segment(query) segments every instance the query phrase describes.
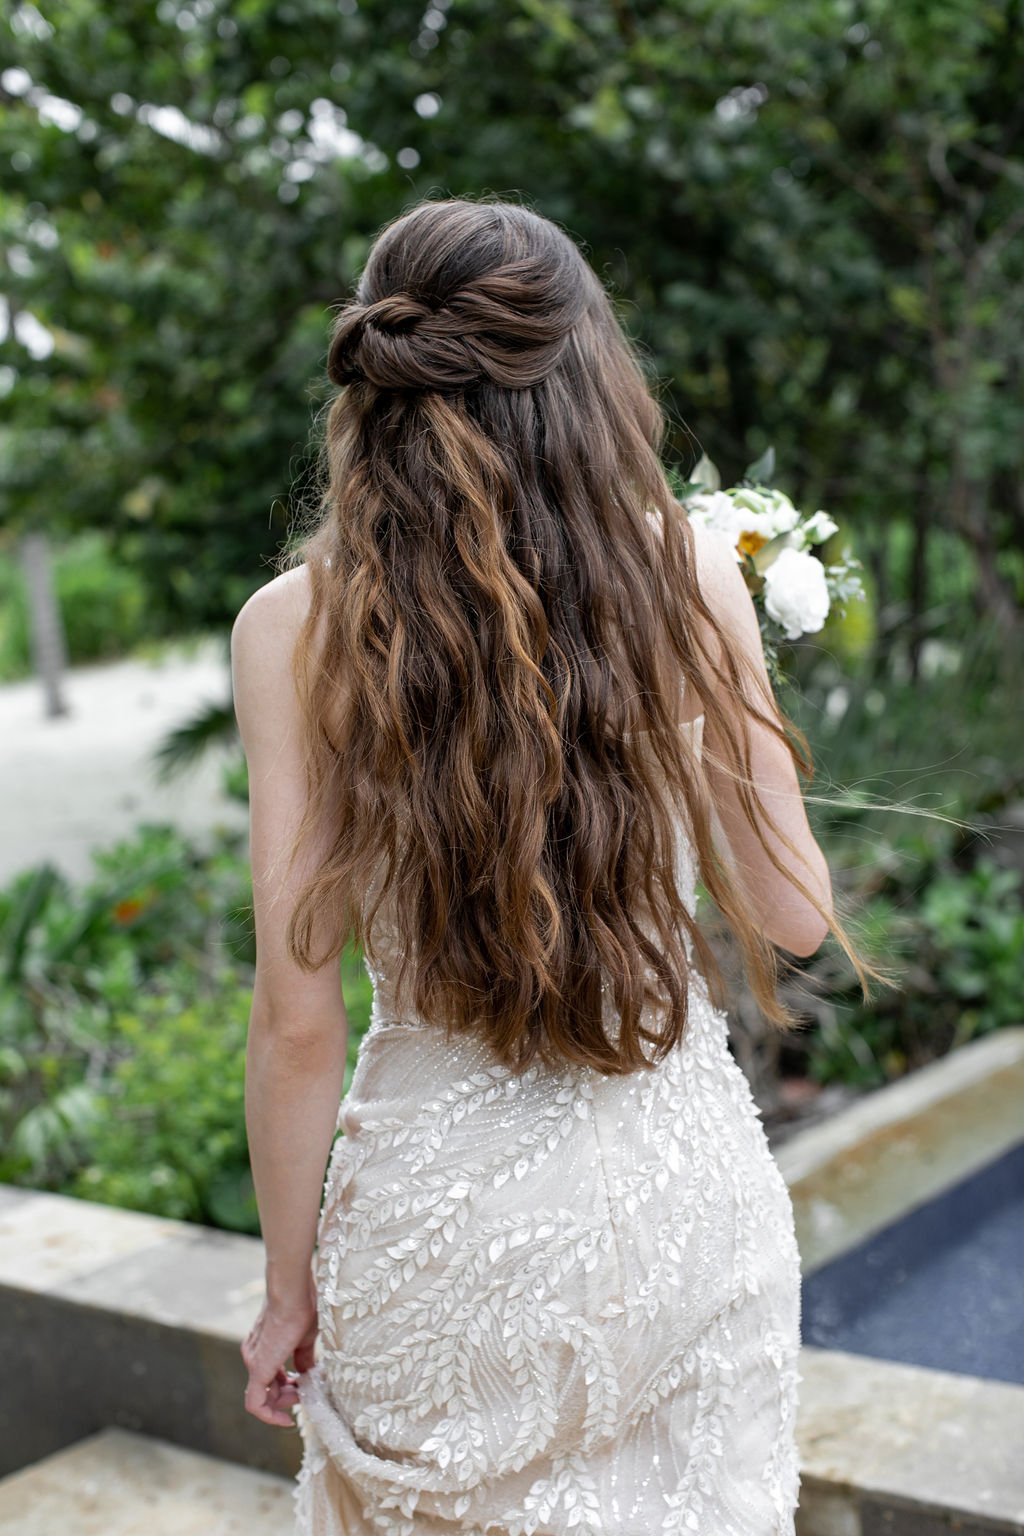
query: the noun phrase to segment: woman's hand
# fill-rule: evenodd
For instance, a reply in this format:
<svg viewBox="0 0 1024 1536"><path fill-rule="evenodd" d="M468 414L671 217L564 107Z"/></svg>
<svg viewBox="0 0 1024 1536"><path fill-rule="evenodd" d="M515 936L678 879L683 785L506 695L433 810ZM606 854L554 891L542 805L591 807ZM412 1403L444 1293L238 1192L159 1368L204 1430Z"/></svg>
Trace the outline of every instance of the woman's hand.
<svg viewBox="0 0 1024 1536"><path fill-rule="evenodd" d="M308 1292L292 1301L265 1300L257 1319L240 1348L249 1377L244 1399L246 1410L268 1425L292 1428L295 1424L290 1410L299 1401L297 1387L298 1375L312 1368L317 1327L316 1290L311 1274ZM287 1369L289 1358L294 1362L294 1372Z"/></svg>

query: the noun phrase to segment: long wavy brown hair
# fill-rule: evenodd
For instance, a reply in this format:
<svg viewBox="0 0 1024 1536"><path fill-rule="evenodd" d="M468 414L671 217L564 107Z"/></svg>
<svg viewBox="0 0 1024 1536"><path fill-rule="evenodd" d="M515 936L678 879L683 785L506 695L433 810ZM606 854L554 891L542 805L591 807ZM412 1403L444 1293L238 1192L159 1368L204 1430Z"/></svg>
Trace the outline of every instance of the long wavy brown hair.
<svg viewBox="0 0 1024 1536"><path fill-rule="evenodd" d="M808 777L814 770L806 739L762 689L761 703L696 583L694 535L658 457L666 421L605 290L578 247L557 225L518 203L440 199L420 204L385 227L374 243L353 299L338 309L326 369L339 391L326 408L318 521L284 559L308 565L313 601L295 654L308 734L309 801L295 850L315 834L321 854L288 922L288 949L302 967L316 969L354 941L374 964L374 921L389 898L405 943L397 985L417 1013L451 1029L484 1032L500 1059L520 1070L536 1058L622 1075L664 1058L685 1032L694 961L722 1005L722 971L676 880L680 825L696 853L701 881L741 943L748 980L766 1017L782 1029L798 1022L776 994L781 960L714 847L706 766L678 721L682 689L695 695L741 791L745 812L779 870L783 868L761 831L772 822L750 777L748 716L772 727ZM785 873L837 936L866 989L866 972L839 920L788 867Z"/></svg>

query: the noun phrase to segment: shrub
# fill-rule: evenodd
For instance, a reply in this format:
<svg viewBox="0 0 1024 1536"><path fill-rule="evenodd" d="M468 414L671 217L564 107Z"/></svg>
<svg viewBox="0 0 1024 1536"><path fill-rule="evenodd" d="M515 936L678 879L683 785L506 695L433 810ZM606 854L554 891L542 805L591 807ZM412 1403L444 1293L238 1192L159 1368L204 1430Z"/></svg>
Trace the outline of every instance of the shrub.
<svg viewBox="0 0 1024 1536"><path fill-rule="evenodd" d="M202 848L167 826L151 825L93 856L95 876L77 889L49 865L21 873L0 897L0 1179L70 1193L160 1214L252 1231L256 1222L244 1128L244 1052L254 966L250 879L241 834L221 831ZM359 956L349 951L342 959L342 980L350 1026L348 1074L369 1019L370 986Z"/></svg>
<svg viewBox="0 0 1024 1536"><path fill-rule="evenodd" d="M1020 977L1024 950L1024 908L1021 872L998 865L984 856L968 871L938 860L923 869L917 864L914 880L895 871L866 905L866 941L879 957L903 970L900 989L883 992L867 1007L849 982L834 981L818 1014L816 1031L807 1038L808 1070L821 1083L843 1080L864 1087L877 1086L994 1029L1024 1022Z"/></svg>

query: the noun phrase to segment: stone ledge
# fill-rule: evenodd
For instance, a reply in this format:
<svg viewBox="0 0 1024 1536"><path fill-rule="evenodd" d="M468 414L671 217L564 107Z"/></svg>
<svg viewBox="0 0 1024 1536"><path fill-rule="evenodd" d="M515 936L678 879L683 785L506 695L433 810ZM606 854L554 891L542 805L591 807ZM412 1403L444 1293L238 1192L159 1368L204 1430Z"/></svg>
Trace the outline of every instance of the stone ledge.
<svg viewBox="0 0 1024 1536"><path fill-rule="evenodd" d="M292 1523L292 1484L282 1479L233 1465L167 1443L109 1428L0 1481L0 1532L29 1536L50 1536L73 1529L76 1536L191 1536L280 1536Z"/></svg>
<svg viewBox="0 0 1024 1536"><path fill-rule="evenodd" d="M979 1039L838 1111L830 1120L798 1132L776 1150L775 1157L791 1191L804 1274L811 1272L1009 1150L1021 1140L1024 1097L1024 1026L1013 1026Z"/></svg>
<svg viewBox="0 0 1024 1536"><path fill-rule="evenodd" d="M904 1536L934 1536L955 1531L965 1536L1024 1534L1024 1477L1021 1472L1021 1449L1024 1444L1024 1387L805 1346L800 1355L801 1382L798 1424L802 1485L798 1536L877 1536L886 1530Z"/></svg>
<svg viewBox="0 0 1024 1536"><path fill-rule="evenodd" d="M232 1341L242 1338L257 1314L263 1292L262 1244L255 1238L57 1195L0 1185L0 1286L113 1309L125 1315Z"/></svg>
<svg viewBox="0 0 1024 1536"><path fill-rule="evenodd" d="M0 1476L109 1426L151 1434L203 1452L287 1476L295 1475L302 1454L298 1430L272 1429L243 1412L245 1374L238 1348L258 1311L263 1293L263 1252L260 1240L59 1196L0 1186L0 1348L9 1382L29 1382L29 1392L0 1396Z"/></svg>

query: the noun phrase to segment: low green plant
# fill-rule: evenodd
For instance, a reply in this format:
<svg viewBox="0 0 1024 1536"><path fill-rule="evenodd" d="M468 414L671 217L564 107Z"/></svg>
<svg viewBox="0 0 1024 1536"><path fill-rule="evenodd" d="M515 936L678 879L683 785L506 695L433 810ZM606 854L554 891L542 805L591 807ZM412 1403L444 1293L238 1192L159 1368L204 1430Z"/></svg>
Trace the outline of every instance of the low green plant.
<svg viewBox="0 0 1024 1536"><path fill-rule="evenodd" d="M983 856L968 870L938 861L923 869L911 860L890 874L883 889L868 898L864 910L864 940L870 951L902 972L898 990L886 992L865 1006L852 986L836 982L817 1013L817 1027L807 1038L808 1073L821 1083L841 1081L865 1088L879 1086L979 1036L1024 1021L1021 979L1024 956L1024 904L1021 873Z"/></svg>
<svg viewBox="0 0 1024 1536"><path fill-rule="evenodd" d="M255 960L249 871L242 835L222 829L200 844L165 826L150 825L94 854L91 879L75 885L48 864L22 873L0 892L0 1179L244 1231L257 1229L243 1124L244 1052ZM830 945L806 967L819 995L813 1027L799 1037L811 1077L870 1089L975 1037L1022 1019L1019 979L1024 946L1024 909L1020 873L967 853L950 833L937 841L931 822L898 843L881 843L869 869L872 885L859 904L862 940L867 951L902 972L899 990L883 990L868 1006ZM346 1089L370 1015L372 991L361 957L350 949L341 958L341 979L350 1024Z"/></svg>
<svg viewBox="0 0 1024 1536"><path fill-rule="evenodd" d="M142 995L133 1010L117 1014L111 1032L112 1059L100 1088L93 1094L84 1142L85 1159L66 1187L71 1194L160 1215L254 1233L258 1228L244 1127L244 1064L250 990L227 970L208 994L190 1001L182 994L189 980L180 968L158 991Z"/></svg>
<svg viewBox="0 0 1024 1536"><path fill-rule="evenodd" d="M244 1052L255 960L249 871L240 834L220 830L201 846L166 826L152 825L94 854L91 880L75 886L50 865L24 871L0 895L0 1180L64 1192L151 1212L242 1230L256 1230L243 1114ZM370 1013L371 989L359 955L347 950L340 965L349 1023L348 1080Z"/></svg>

